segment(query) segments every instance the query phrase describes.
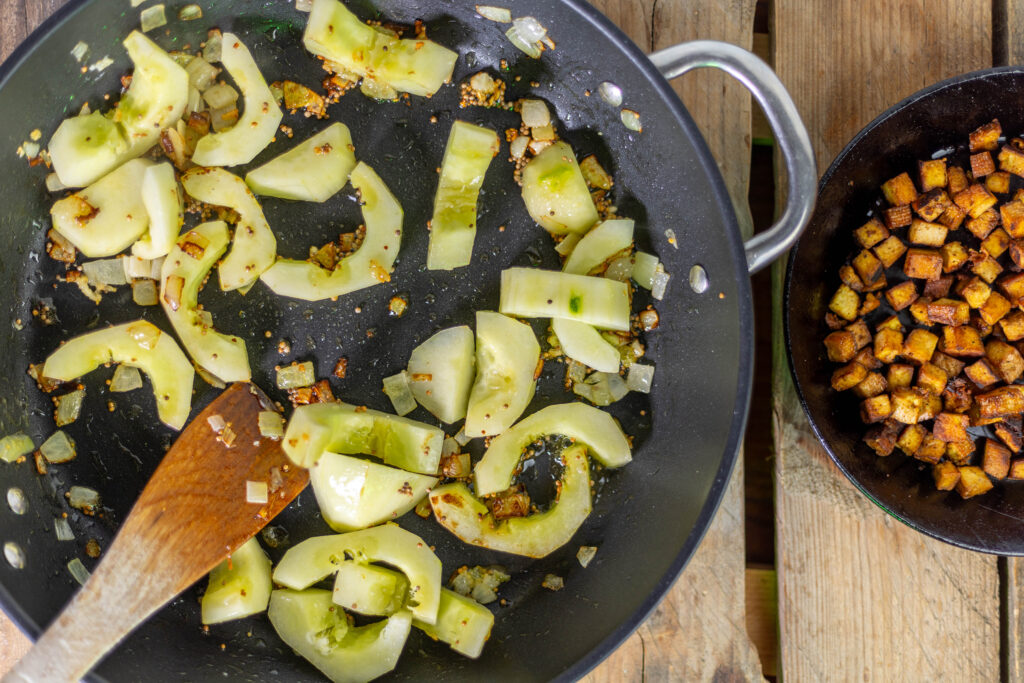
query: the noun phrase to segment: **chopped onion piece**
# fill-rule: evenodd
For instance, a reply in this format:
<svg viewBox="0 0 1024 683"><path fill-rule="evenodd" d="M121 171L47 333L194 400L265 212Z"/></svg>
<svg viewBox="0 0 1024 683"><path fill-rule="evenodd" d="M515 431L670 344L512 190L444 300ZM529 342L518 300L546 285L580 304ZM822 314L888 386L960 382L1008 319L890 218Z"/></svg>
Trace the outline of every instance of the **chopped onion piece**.
<svg viewBox="0 0 1024 683"><path fill-rule="evenodd" d="M9 462L13 462L35 450L35 446L33 440L28 436L21 432L3 437L0 441L0 461Z"/></svg>
<svg viewBox="0 0 1024 683"><path fill-rule="evenodd" d="M659 260L657 256L643 252L638 251L633 254L634 265L632 273L632 278L639 285L647 289L652 289L654 277L659 265Z"/></svg>
<svg viewBox="0 0 1024 683"><path fill-rule="evenodd" d="M223 83L219 83L210 87L202 93L202 97L207 103L211 109L221 109L235 104L239 98L239 94L232 86Z"/></svg>
<svg viewBox="0 0 1024 683"><path fill-rule="evenodd" d="M558 591L563 589L565 585L564 582L564 578L553 574L546 574L542 582L542 587L552 591Z"/></svg>
<svg viewBox="0 0 1024 683"><path fill-rule="evenodd" d="M311 386L315 381L314 365L311 361L299 363L293 363L290 365L278 368L276 375L276 384L278 389L284 390Z"/></svg>
<svg viewBox="0 0 1024 683"><path fill-rule="evenodd" d="M246 481L246 502L253 504L265 504L268 502L269 492L268 485L265 481Z"/></svg>
<svg viewBox="0 0 1024 683"><path fill-rule="evenodd" d="M119 364L115 369L109 385L109 390L113 392L125 392L141 388L143 384L140 372L137 367L121 364Z"/></svg>
<svg viewBox="0 0 1024 683"><path fill-rule="evenodd" d="M515 159L519 159L523 157L531 140L529 136L519 135L510 144L510 155Z"/></svg>
<svg viewBox="0 0 1024 683"><path fill-rule="evenodd" d="M446 437L443 442L442 451L442 458L444 458L459 452L461 447L457 440L452 437Z"/></svg>
<svg viewBox="0 0 1024 683"><path fill-rule="evenodd" d="M201 92L205 91L214 83L219 71L202 57L196 57L188 63L185 69L189 76L190 83Z"/></svg>
<svg viewBox="0 0 1024 683"><path fill-rule="evenodd" d="M71 49L71 54L79 64L86 59L89 48L85 42L80 41Z"/></svg>
<svg viewBox="0 0 1024 683"><path fill-rule="evenodd" d="M458 442L460 446L464 446L469 443L473 439L466 434L464 427L459 429L459 432L453 438Z"/></svg>
<svg viewBox="0 0 1024 683"><path fill-rule="evenodd" d="M274 411L262 411L258 413L258 427L261 435L265 437L277 440L283 437L284 431L284 421L282 416L278 413Z"/></svg>
<svg viewBox="0 0 1024 683"><path fill-rule="evenodd" d="M640 115L635 111L628 109L622 109L620 115L621 120L624 126L628 129L637 132L642 132L642 126L640 120Z"/></svg>
<svg viewBox="0 0 1024 683"><path fill-rule="evenodd" d="M203 107L202 96L198 89L191 85L190 84L188 91L188 98L184 113L186 118L190 116L193 113L202 111Z"/></svg>
<svg viewBox="0 0 1024 683"><path fill-rule="evenodd" d="M158 292L155 281L150 279L139 279L132 282L133 301L138 305L143 306L155 306L158 302Z"/></svg>
<svg viewBox="0 0 1024 683"><path fill-rule="evenodd" d="M185 6L180 9L178 13L178 19L182 21L189 21L199 19L203 16L202 8L197 4L193 3Z"/></svg>
<svg viewBox="0 0 1024 683"><path fill-rule="evenodd" d="M140 13L141 31L145 33L153 29L161 27L167 24L165 9L165 5L161 3L150 7L144 10Z"/></svg>
<svg viewBox="0 0 1024 683"><path fill-rule="evenodd" d="M552 141L548 140L531 140L529 144L529 148L535 155L541 152L552 144Z"/></svg>
<svg viewBox="0 0 1024 683"><path fill-rule="evenodd" d="M472 76L469 83L471 88L476 91L481 93L488 94L494 91L497 82L485 71L480 71Z"/></svg>
<svg viewBox="0 0 1024 683"><path fill-rule="evenodd" d="M411 390L407 372L403 370L399 373L390 377L384 378L383 383L383 391L390 399L397 415L403 416L415 409L417 404Z"/></svg>
<svg viewBox="0 0 1024 683"><path fill-rule="evenodd" d="M62 431L58 430L52 435L40 446L39 451L48 462L54 464L68 462L76 457L75 442Z"/></svg>
<svg viewBox="0 0 1024 683"><path fill-rule="evenodd" d="M36 158L39 154L40 150L40 146L38 143L30 141L25 141L22 145L22 151L25 156L30 159Z"/></svg>
<svg viewBox="0 0 1024 683"><path fill-rule="evenodd" d="M547 34L546 28L532 16L527 16L523 17L519 17L513 20L513 26L517 28L522 39L530 43L536 43L541 41Z"/></svg>
<svg viewBox="0 0 1024 683"><path fill-rule="evenodd" d="M63 395L56 398L57 407L55 413L55 422L56 426L61 427L76 421L80 414L85 394L85 389L79 389Z"/></svg>
<svg viewBox="0 0 1024 683"><path fill-rule="evenodd" d="M75 536L67 520L63 517L59 517L54 519L54 530L58 541L64 542L74 540Z"/></svg>
<svg viewBox="0 0 1024 683"><path fill-rule="evenodd" d="M90 71L101 72L103 71L114 63L114 60L108 56L106 56L101 59L90 65L88 68Z"/></svg>
<svg viewBox="0 0 1024 683"><path fill-rule="evenodd" d="M654 370L654 366L636 363L633 363L629 368L626 380L626 386L629 391L633 391L641 393L650 393L653 381Z"/></svg>
<svg viewBox="0 0 1024 683"><path fill-rule="evenodd" d="M311 11L313 4L312 0L295 0L295 9L298 11L307 13Z"/></svg>
<svg viewBox="0 0 1024 683"><path fill-rule="evenodd" d="M524 99L520 101L522 122L529 128L543 127L550 125L551 120L549 111L545 102L535 99Z"/></svg>
<svg viewBox="0 0 1024 683"><path fill-rule="evenodd" d="M522 37L519 29L514 23L513 26L506 31L506 36L513 45L531 57L536 58L540 58L541 54L541 50L537 44L526 41Z"/></svg>
<svg viewBox="0 0 1024 683"><path fill-rule="evenodd" d="M209 63L216 63L221 61L222 51L222 33L218 30L214 29L209 32L207 40L203 48L202 57Z"/></svg>
<svg viewBox="0 0 1024 683"><path fill-rule="evenodd" d="M666 292L667 286L670 279L670 275L664 271L663 265L659 263L656 269L652 282L651 292L653 299L662 300Z"/></svg>
<svg viewBox="0 0 1024 683"><path fill-rule="evenodd" d="M613 403L620 400L628 394L629 390L626 385L625 381L618 373L605 373L610 395Z"/></svg>
<svg viewBox="0 0 1024 683"><path fill-rule="evenodd" d="M127 255L122 257L123 269L124 275L126 279L131 280L142 278L151 278L151 272L152 268L150 259L145 259L132 255Z"/></svg>
<svg viewBox="0 0 1024 683"><path fill-rule="evenodd" d="M595 372L581 382L573 382L573 392L599 406L606 406L619 400L628 393L625 383L619 375L611 373Z"/></svg>
<svg viewBox="0 0 1024 683"><path fill-rule="evenodd" d="M567 371L570 381L575 383L584 381L586 377L586 366L582 363L570 359L567 364Z"/></svg>
<svg viewBox="0 0 1024 683"><path fill-rule="evenodd" d="M634 268L633 257L626 255L612 260L605 271L604 277L615 280L624 282L628 282L632 275Z"/></svg>
<svg viewBox="0 0 1024 683"><path fill-rule="evenodd" d="M68 498L70 506L74 508L87 511L91 511L99 506L101 501L99 494L96 490L86 487L76 485L70 488Z"/></svg>
<svg viewBox="0 0 1024 683"><path fill-rule="evenodd" d="M509 23L513 20L509 8L495 6L481 5L475 5L476 12L483 18L500 23Z"/></svg>
<svg viewBox="0 0 1024 683"><path fill-rule="evenodd" d="M92 284L98 284L114 286L127 284L127 280L125 276L125 267L120 258L112 258L89 261L82 263L82 270Z"/></svg>
<svg viewBox="0 0 1024 683"><path fill-rule="evenodd" d="M56 173L52 172L46 176L45 184L48 191L51 192L59 192L67 188L59 179Z"/></svg>
<svg viewBox="0 0 1024 683"><path fill-rule="evenodd" d="M79 584L84 586L90 577L91 575L79 558L74 558L67 563L67 567L72 576Z"/></svg>
<svg viewBox="0 0 1024 683"><path fill-rule="evenodd" d="M576 556L578 561L583 568L587 568L587 567L596 555L597 547L591 546L581 546L578 551Z"/></svg>
<svg viewBox="0 0 1024 683"><path fill-rule="evenodd" d="M225 428L227 424L223 417L223 416L216 414L207 418L208 424L215 433L220 434Z"/></svg>

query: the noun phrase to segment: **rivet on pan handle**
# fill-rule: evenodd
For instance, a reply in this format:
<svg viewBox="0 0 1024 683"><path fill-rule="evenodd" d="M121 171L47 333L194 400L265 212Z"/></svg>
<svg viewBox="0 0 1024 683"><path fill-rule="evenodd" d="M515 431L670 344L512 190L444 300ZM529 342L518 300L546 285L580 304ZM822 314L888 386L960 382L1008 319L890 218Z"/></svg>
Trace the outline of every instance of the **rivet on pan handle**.
<svg viewBox="0 0 1024 683"><path fill-rule="evenodd" d="M793 245L810 219L816 196L817 171L809 136L791 99L781 82L768 65L752 53L726 42L703 40L679 44L651 54L649 58L666 79L672 79L698 67L713 67L725 71L744 84L758 102L771 126L785 163L788 179L787 199L784 212L770 229L751 238L744 244L749 272L755 273L771 263Z"/></svg>

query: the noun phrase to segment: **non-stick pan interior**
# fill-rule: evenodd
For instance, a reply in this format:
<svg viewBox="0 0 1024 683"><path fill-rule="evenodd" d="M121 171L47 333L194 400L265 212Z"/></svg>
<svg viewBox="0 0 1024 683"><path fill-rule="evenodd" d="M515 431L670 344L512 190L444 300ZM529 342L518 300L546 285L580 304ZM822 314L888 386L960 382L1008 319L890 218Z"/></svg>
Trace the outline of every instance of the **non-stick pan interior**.
<svg viewBox="0 0 1024 683"><path fill-rule="evenodd" d="M535 61L520 53L502 36L505 27L477 17L471 3L379 2L380 16L405 24L424 19L430 37L460 52L455 82L483 69L508 81L508 101L529 94L546 99L579 156L594 152L616 177L615 200L621 215L637 220L639 247L657 252L674 278L660 304L661 328L648 335L648 360L658 366L651 398L634 394L609 409L635 439L634 463L603 476L593 514L571 544L546 559L531 561L465 546L430 521L409 513L401 522L435 546L447 576L462 565L502 565L512 572L490 641L479 661L466 660L415 631L393 678L543 679L578 676L629 633L656 602L696 546L725 485L745 415L751 367L749 286L734 219L715 166L688 116L633 45L582 2L517 1L514 12L533 15L548 26L558 48ZM244 296L207 287L200 298L220 330L245 336L257 384L271 390L275 364L314 359L318 377L329 377L337 397L390 411L380 380L403 368L413 347L444 326L473 323L473 311L497 307L498 272L511 265L559 267L550 239L526 214L503 147L484 184L473 264L452 274L425 271L428 220L448 129L456 117L503 130L517 125L518 115L497 109L459 108L457 85L430 98L380 104L352 91L329 114L351 128L357 156L376 168L406 211L402 250L391 282L332 301L309 303L275 297L260 283ZM106 296L98 307L54 277L63 270L44 253L50 195L43 186L45 168L31 168L13 152L38 127L46 140L62 119L86 103L100 109L130 66L119 41L139 22L135 10L98 0L69 7L9 63L0 91L3 146L0 226L9 247L0 254L4 390L0 396L0 433L24 430L38 441L53 433L52 404L25 372L73 334L143 316L170 333L160 308L135 307L127 287ZM82 550L91 537L104 549L175 434L157 422L147 387L126 395L108 393L109 367L82 379L87 391L83 417L64 429L77 441L79 457L40 476L30 462L0 467L2 490L18 486L29 500L26 514L0 508L0 542L13 541L25 551L24 569L0 562L0 603L32 634L48 623L78 587L65 567L74 556L93 566ZM110 680L317 679L316 671L281 644L264 616L203 629L198 621L198 585L156 615L100 666L95 677ZM186 24L175 19L181 2L166 3L171 24L150 34L163 48L195 50L211 25L235 32L248 44L268 81L292 79L317 88L326 72L300 46L305 17L286 2L203 2L204 19ZM355 229L361 220L350 187L322 206L265 199L262 204L284 256L303 258L309 248ZM290 541L328 532L309 490L273 523L287 531ZM564 366L549 361L530 409L573 399L562 390ZM89 518L68 507L64 494L73 483L93 487L103 495L103 515ZM619 111L596 95L605 79L622 86L625 106L641 113L642 134L621 125ZM327 124L300 114L285 115L295 134L291 142L283 135L254 162L261 163ZM89 64L109 54L116 64L101 73L83 72L70 51L81 40L90 46ZM699 296L686 285L689 269L697 262L707 269L712 287ZM52 523L66 512L77 539L58 543ZM60 322L47 327L31 311L43 300L55 310ZM579 545L597 545L597 558L584 570L574 558ZM194 407L197 412L216 392L197 379ZM555 593L540 587L548 572L565 577L565 589ZM388 315L393 296L407 297L409 308L401 318ZM539 467L531 485L552 490L550 478ZM349 360L345 379L330 376L339 357ZM378 17L367 2L351 6L366 19ZM546 335L547 321L533 321L536 333ZM678 244L670 246L665 230L674 230ZM290 352L279 354L279 341L288 341ZM419 409L409 417L433 421ZM278 559L286 546L267 549Z"/></svg>

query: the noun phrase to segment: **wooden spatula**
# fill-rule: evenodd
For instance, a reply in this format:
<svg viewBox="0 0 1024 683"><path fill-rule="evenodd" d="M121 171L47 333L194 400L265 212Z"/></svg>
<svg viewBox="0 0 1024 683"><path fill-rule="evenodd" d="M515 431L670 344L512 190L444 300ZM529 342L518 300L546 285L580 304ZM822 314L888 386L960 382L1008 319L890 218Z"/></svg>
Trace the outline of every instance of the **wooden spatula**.
<svg viewBox="0 0 1024 683"><path fill-rule="evenodd" d="M36 643L32 649L3 679L3 683L15 682L52 683L77 681L141 622L216 566L279 513L309 482L306 471L291 464L278 442L260 435L256 416L270 404L254 386L241 383L232 385L187 426L157 468L93 575ZM246 481L266 482L271 486L267 504L247 503ZM218 433L214 429L222 424L227 425Z"/></svg>

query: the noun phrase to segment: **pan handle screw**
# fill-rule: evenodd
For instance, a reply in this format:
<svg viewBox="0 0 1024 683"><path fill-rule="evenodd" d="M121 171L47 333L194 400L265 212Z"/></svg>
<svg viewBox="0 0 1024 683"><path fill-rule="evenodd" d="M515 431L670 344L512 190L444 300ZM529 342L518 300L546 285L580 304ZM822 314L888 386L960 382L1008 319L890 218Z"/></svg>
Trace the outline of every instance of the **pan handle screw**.
<svg viewBox="0 0 1024 683"><path fill-rule="evenodd" d="M707 273L701 265L697 264L690 269L689 276L689 283L691 288L695 293L700 294L704 293L709 288L709 281Z"/></svg>

